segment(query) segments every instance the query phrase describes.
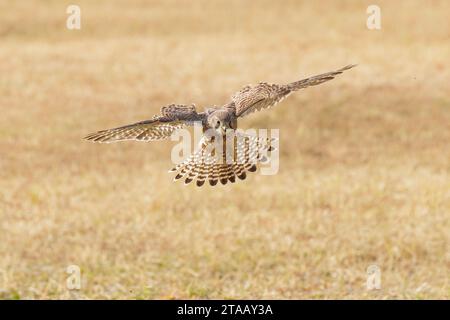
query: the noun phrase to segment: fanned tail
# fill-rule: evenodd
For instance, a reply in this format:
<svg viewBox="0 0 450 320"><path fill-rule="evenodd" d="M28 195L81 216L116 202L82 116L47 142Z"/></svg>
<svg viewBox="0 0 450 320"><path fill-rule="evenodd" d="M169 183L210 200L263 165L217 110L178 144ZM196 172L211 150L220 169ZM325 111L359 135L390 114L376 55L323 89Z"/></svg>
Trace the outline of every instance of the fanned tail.
<svg viewBox="0 0 450 320"><path fill-rule="evenodd" d="M227 143L226 135L223 136L222 152L212 151L210 147L213 142L206 142L202 143L199 149L182 162L168 172L176 172L175 180L184 179L184 184L189 184L195 180L198 187L203 186L207 180L211 186L215 186L219 182L224 185L229 181L232 183L236 182L236 177L241 180L247 179L247 172L255 172L257 169L257 163L267 161L267 153L274 150L272 143L275 139L265 138L261 138L256 136L235 132L233 138L231 148Z"/></svg>

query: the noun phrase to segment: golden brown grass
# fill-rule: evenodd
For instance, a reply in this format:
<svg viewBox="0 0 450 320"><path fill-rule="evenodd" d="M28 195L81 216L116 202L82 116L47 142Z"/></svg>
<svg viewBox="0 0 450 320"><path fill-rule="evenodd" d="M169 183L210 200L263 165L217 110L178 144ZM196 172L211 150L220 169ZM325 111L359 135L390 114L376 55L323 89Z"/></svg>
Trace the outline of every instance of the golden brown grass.
<svg viewBox="0 0 450 320"><path fill-rule="evenodd" d="M369 31L365 26L367 1L258 1L250 2L210 1L183 2L167 1L75 1L82 9L82 30L70 31L65 28L65 1L0 1L0 298L365 298L449 299L450 161L450 33L448 21L449 1L377 1L382 10L382 31ZM80 139L89 132L148 118L169 102L196 103L200 107L227 102L229 95L245 84L263 81L283 83L357 62L360 66L328 83L291 96L271 112L260 113L240 122L243 127L281 128L281 164L278 176L251 175L245 182L215 188L188 186L172 182L169 175L171 142L95 145ZM70 293L65 287L67 265L80 265L83 278L82 290ZM382 290L368 291L365 287L367 266L377 264L382 272Z"/></svg>

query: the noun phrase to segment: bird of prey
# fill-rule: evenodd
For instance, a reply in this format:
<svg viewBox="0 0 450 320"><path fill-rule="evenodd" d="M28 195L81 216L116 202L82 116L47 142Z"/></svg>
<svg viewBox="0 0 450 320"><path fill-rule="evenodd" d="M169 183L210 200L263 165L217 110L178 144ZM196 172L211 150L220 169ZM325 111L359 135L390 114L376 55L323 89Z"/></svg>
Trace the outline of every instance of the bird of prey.
<svg viewBox="0 0 450 320"><path fill-rule="evenodd" d="M220 181L223 184L236 181L236 177L242 180L246 178L246 172L254 172L257 168L256 163L265 159L265 154L273 150L271 145L272 139L258 137L237 132L237 120L254 112L274 106L294 91L323 83L350 69L356 65L349 65L340 69L310 77L284 85L270 84L263 82L253 86L247 85L230 97L231 101L220 107L210 107L201 112L197 112L195 105L186 105L172 104L161 108L160 115L156 115L151 119L120 127L100 131L87 135L85 139L101 143L106 143L129 140L146 141L162 140L170 137L176 130L199 123L203 129L203 136L197 150L186 159L169 171L176 173L175 180L184 178L184 182L187 184L195 180L197 186L202 186L207 180L212 187ZM213 148L219 141L223 142L219 148ZM228 138L233 134L232 144Z"/></svg>

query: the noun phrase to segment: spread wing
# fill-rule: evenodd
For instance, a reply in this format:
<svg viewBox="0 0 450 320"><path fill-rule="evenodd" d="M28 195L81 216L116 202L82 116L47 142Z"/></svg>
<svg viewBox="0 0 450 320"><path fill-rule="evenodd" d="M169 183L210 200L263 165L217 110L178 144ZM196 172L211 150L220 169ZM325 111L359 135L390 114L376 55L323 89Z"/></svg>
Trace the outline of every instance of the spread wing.
<svg viewBox="0 0 450 320"><path fill-rule="evenodd" d="M176 172L175 180L184 179L184 183L188 184L196 179L196 186L202 186L208 179L210 186L215 186L219 181L225 185L229 180L232 184L236 181L236 177L242 180L246 179L246 172L252 172L256 171L258 162L263 162L267 161L266 153L274 150L272 143L273 139L263 138L251 135L236 132L230 135L234 139L228 139L224 134L222 137L222 144L213 146L214 141L206 141L201 144L200 148L184 161L169 171ZM221 148L221 150L216 149Z"/></svg>
<svg viewBox="0 0 450 320"><path fill-rule="evenodd" d="M85 139L97 142L106 143L129 140L147 141L162 140L170 137L174 131L203 120L205 116L204 113L197 113L194 105L189 106L172 104L161 108L161 115L157 115L149 120L143 121L128 125L116 128L99 131L86 136Z"/></svg>
<svg viewBox="0 0 450 320"><path fill-rule="evenodd" d="M349 69L353 68L356 65L349 65L338 70L321 74L297 81L286 85L282 85L263 83L253 86L247 86L232 96L232 101L234 104L237 116L241 117L262 109L269 108L273 106L282 100L294 91L312 86L314 86L333 79L338 75Z"/></svg>

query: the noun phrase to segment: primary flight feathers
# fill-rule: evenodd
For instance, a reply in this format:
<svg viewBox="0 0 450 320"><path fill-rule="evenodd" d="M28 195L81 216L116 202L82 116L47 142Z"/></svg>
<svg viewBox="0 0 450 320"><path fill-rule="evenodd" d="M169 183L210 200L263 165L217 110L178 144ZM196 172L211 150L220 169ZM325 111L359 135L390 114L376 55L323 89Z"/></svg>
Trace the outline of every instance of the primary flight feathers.
<svg viewBox="0 0 450 320"><path fill-rule="evenodd" d="M198 123L202 124L204 134L210 129L222 136L226 142L226 135L229 129L236 130L238 119L254 112L269 108L277 104L293 92L301 89L320 84L333 79L338 75L354 67L356 65L349 65L340 69L310 77L284 85L270 84L263 82L253 86L247 85L231 96L231 101L223 106L206 108L204 112L197 112L195 105L186 105L172 104L161 108L160 114L150 119L121 127L99 131L86 136L85 139L102 143L106 143L129 140L146 141L162 140L168 138L178 129ZM256 162L261 158L260 154L271 150L270 141L240 136L245 143L236 143L232 151L235 155L235 162L225 163L219 159L213 159L211 153L205 152L207 145L214 143L214 139L205 134L199 149L182 163L177 165L173 170L177 172L176 179L185 178L185 183L189 183L195 180L198 186L202 186L207 179L211 185L216 185L219 180L223 184L236 181L235 177L245 180L246 172L252 172L256 170Z"/></svg>

